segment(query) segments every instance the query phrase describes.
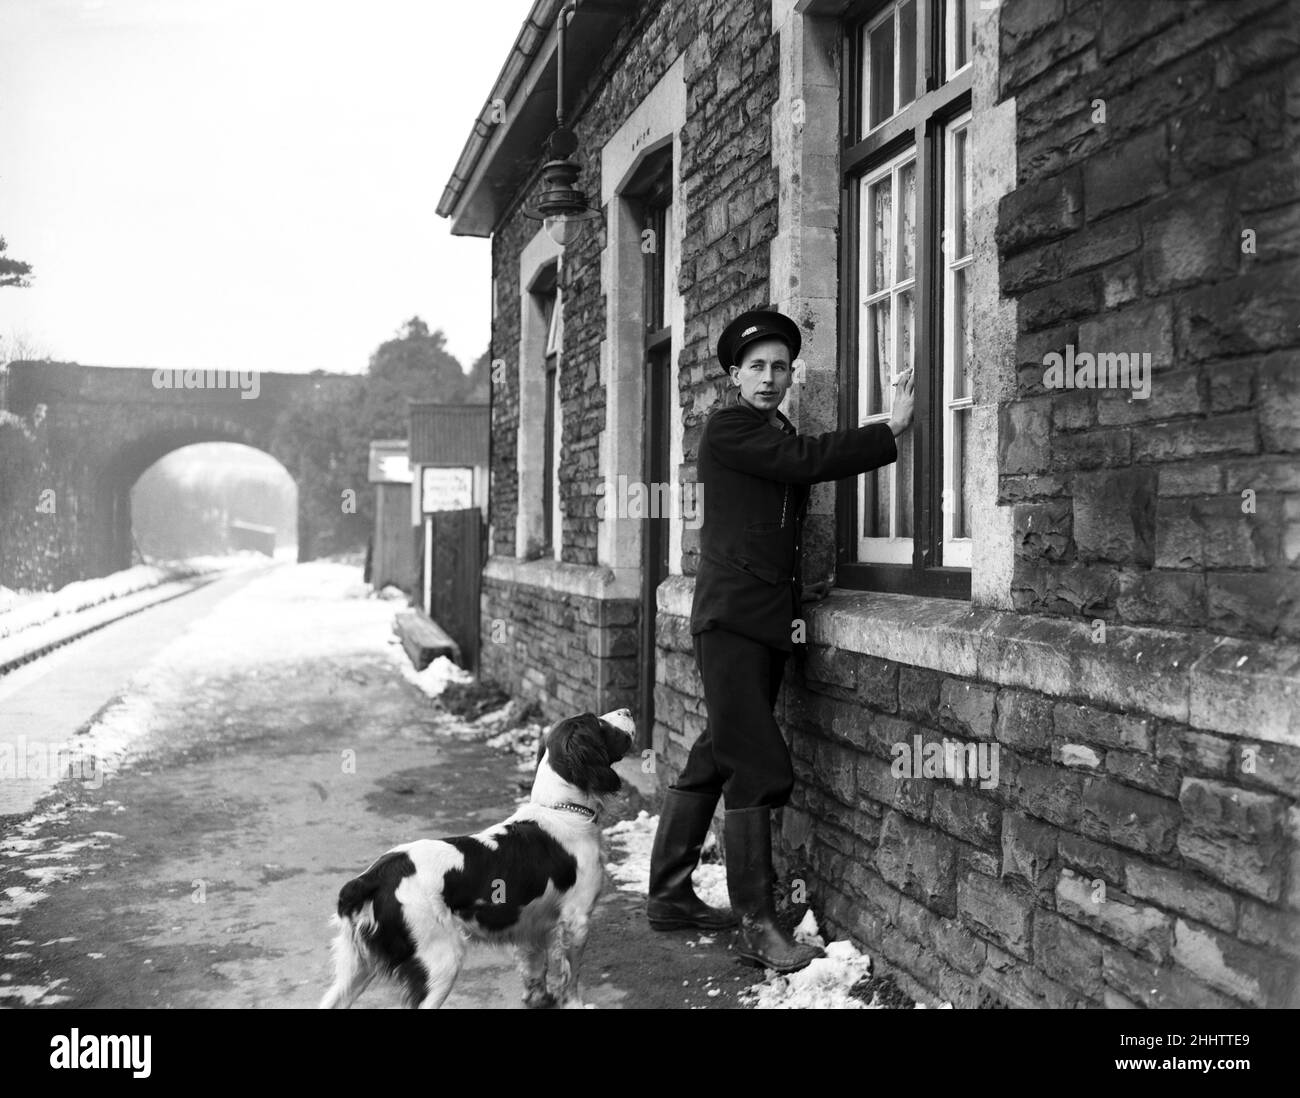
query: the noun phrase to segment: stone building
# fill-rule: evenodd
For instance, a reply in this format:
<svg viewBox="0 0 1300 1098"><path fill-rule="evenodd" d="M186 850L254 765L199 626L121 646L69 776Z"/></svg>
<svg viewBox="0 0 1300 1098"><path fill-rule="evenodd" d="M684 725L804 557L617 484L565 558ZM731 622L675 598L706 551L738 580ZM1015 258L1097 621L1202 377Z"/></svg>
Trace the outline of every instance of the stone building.
<svg viewBox="0 0 1300 1098"><path fill-rule="evenodd" d="M814 491L806 528L804 582L833 578L832 596L809 607L778 709L800 780L780 823L783 856L833 935L850 934L919 995L960 1005L1300 1005L1300 462L1300 28L1296 6L1277 0L1135 4L1113 0L660 0L579 2L569 24L564 85L588 202L601 211L562 249L529 213L556 104L557 0L537 0L438 206L457 233L493 237L491 552L482 601L485 675L559 714L632 704L668 779L705 721L687 625L698 546L693 463L704 419L725 390L713 354L721 328L742 309L770 303L799 320L806 338L785 411L804 434L885 418L892 378L915 363L919 415L897 466Z"/></svg>

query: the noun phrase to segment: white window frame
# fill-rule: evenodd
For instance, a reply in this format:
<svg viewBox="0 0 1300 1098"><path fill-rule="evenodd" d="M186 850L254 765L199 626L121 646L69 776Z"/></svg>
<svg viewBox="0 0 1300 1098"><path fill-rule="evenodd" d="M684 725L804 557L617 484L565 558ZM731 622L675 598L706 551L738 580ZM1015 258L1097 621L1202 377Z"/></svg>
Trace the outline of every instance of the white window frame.
<svg viewBox="0 0 1300 1098"><path fill-rule="evenodd" d="M957 10L959 0L944 0L944 57L945 81L951 79L970 65L973 58L973 43L968 40L965 44L966 61L961 66L956 66L952 63L957 52L955 48L963 36L965 20L960 28L957 24ZM961 0L968 11L971 4L978 4L982 0Z"/></svg>
<svg viewBox="0 0 1300 1098"><path fill-rule="evenodd" d="M944 169L943 324L944 344L943 425L942 553L944 565L969 568L972 564L973 542L971 537L954 538L953 531L957 514L957 451L955 425L959 416L965 416L965 430L969 433L973 419L974 396L969 384L964 395L956 396L956 350L960 336L960 319L957 314L955 290L957 271L972 269L974 259L969 220L971 201L971 112L967 111L946 124L944 136ZM959 133L965 133L966 149L962 208L967 212L966 253L960 257L953 254L958 236L956 218L956 141ZM971 279L968 275L966 291L968 301L972 290Z"/></svg>
<svg viewBox="0 0 1300 1098"><path fill-rule="evenodd" d="M515 527L515 554L518 559L529 559L541 544L544 532L543 501L545 382L544 360L551 329L547 324L540 294L536 289L546 268L555 265L557 288L563 260L562 249L541 227L519 254L520 324L518 346L519 401L516 428L517 493ZM553 543L551 557L558 558L562 550L562 526L553 525ZM556 439L562 438L563 405L557 384ZM557 359L557 383L563 367L562 316L559 337L561 351ZM563 510L557 490L555 500L562 516Z"/></svg>
<svg viewBox="0 0 1300 1098"><path fill-rule="evenodd" d="M561 474L560 461L562 450L563 404L561 393L563 362L563 296L559 284L561 258L557 265L556 284L550 323L547 333L542 368L552 353L556 358L552 414L553 418L552 449L552 480L551 491L552 504L551 527L552 533L551 556L557 561L562 559L563 537L561 495Z"/></svg>
<svg viewBox="0 0 1300 1098"><path fill-rule="evenodd" d="M548 358L554 353L557 357L557 378L559 367L560 338L562 303L561 291L557 285L554 292L555 301L551 313L544 351L544 358Z"/></svg>
<svg viewBox="0 0 1300 1098"><path fill-rule="evenodd" d="M870 188L887 177L891 179L891 228L892 252L887 273L889 286L859 295L858 348L858 422L862 425L889 421L892 410L893 383L900 374L899 339L900 312L897 307L899 297L911 293L914 321L912 349L915 355L916 329L915 325L916 273L920 259L917 240L913 242L913 270L909 277L900 279L903 208L900 178L905 166L916 163L916 149L910 147L859 178L859 232L858 253L859 287L864 284L870 261L874 223L868 204ZM890 469L889 537L869 537L864 534L869 516L866 504L866 483L872 473L861 475L858 485L858 559L863 562L911 564L914 551L914 538L898 536L900 505L896 462ZM881 409L873 413L866 412L870 385L861 383L863 378L874 378L877 367L874 361L876 340L868 337L870 308L887 299L890 304L890 376L881 393ZM913 211L913 232L919 227L918 214ZM911 444L909 434L904 436L904 445Z"/></svg>
<svg viewBox="0 0 1300 1098"><path fill-rule="evenodd" d="M915 85L907 102L901 102L901 90L902 68L900 64L901 36L901 9L908 0L895 1L860 29L861 38L858 46L861 57L861 131L865 136L885 125L916 99ZM871 92L870 68L871 62L870 38L873 32L888 21L893 21L893 111L874 125L870 124ZM916 42L914 37L913 44L913 78L916 76ZM919 5L930 0L912 0L914 13L919 13ZM919 24L914 15L914 26L919 30Z"/></svg>

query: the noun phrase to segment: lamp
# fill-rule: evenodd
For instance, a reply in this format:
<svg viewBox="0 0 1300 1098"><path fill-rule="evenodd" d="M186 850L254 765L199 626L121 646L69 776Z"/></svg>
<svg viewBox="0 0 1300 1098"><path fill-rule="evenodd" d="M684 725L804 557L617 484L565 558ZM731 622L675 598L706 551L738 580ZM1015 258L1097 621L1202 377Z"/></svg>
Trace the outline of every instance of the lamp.
<svg viewBox="0 0 1300 1098"><path fill-rule="evenodd" d="M581 232L585 222L600 215L600 210L589 206L585 194L576 184L582 168L572 157L577 148L577 135L565 125L564 108L564 64L566 48L566 25L576 8L576 0L569 0L557 14L557 67L556 128L547 141L547 161L541 169L540 192L532 206L523 208L524 216L541 221L548 235L562 248L575 240Z"/></svg>

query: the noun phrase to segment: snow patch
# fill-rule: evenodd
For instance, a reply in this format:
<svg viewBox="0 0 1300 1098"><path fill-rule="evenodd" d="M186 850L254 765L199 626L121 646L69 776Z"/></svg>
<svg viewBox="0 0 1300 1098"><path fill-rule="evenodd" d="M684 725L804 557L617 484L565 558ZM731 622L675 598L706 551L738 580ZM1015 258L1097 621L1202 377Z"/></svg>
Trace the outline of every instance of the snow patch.
<svg viewBox="0 0 1300 1098"><path fill-rule="evenodd" d="M404 679L432 698L438 697L450 683L467 683L473 680L472 674L460 668L449 657L441 656L436 658L422 671L416 671L400 647L393 655L400 661L401 672Z"/></svg>
<svg viewBox="0 0 1300 1098"><path fill-rule="evenodd" d="M826 956L813 960L805 969L781 977L772 972L766 980L751 986L740 993L740 1001L757 1009L875 1009L848 994L854 984L870 975L871 959L846 939L825 945ZM818 934L813 944L823 944Z"/></svg>
<svg viewBox="0 0 1300 1098"><path fill-rule="evenodd" d="M0 639L63 616L172 581L238 567L249 567L249 562L241 558L205 557L188 561L150 565L139 565L107 576L70 583L54 592L13 591L0 588Z"/></svg>
<svg viewBox="0 0 1300 1098"><path fill-rule="evenodd" d="M641 810L635 819L624 820L603 830L613 848L623 853L621 862L607 864L607 872L621 890L647 895L651 852L659 818ZM691 883L702 902L715 907L728 907L730 902L726 882L725 867L718 863L703 861L696 867ZM711 833L707 838L701 856L708 857L717 846Z"/></svg>
<svg viewBox="0 0 1300 1098"><path fill-rule="evenodd" d="M0 1000L16 998L21 1000L23 1006L52 1005L69 1001L69 996L54 995L52 990L67 981L59 978L44 986L30 985L6 985L0 988Z"/></svg>

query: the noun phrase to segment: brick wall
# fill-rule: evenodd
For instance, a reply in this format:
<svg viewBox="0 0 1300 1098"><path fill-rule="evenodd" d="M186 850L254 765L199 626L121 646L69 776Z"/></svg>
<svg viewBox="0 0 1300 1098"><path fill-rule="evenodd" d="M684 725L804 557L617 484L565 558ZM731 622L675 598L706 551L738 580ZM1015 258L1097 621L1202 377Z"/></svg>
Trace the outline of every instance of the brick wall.
<svg viewBox="0 0 1300 1098"><path fill-rule="evenodd" d="M636 704L638 677L637 648L638 602L565 593L544 586L485 577L481 598L482 676L491 681L510 684L513 693L538 702L547 721L593 709L599 712Z"/></svg>
<svg viewBox="0 0 1300 1098"><path fill-rule="evenodd" d="M1296 1006L1300 950L1300 879L1293 864L1300 749L1209 733L1175 722L962 678L835 649L813 648L787 691L786 716L799 782L782 826L788 851L811 875L812 888L831 927L853 934L928 990L963 1007L990 1003L989 993L1014 1006ZM997 744L999 765L996 786L897 777L895 744L912 744L917 736L924 743Z"/></svg>
<svg viewBox="0 0 1300 1098"><path fill-rule="evenodd" d="M1004 4L1002 89L1018 103L1019 188L1002 201L998 231L1003 292L1020 300L1019 398L1002 409L1000 497L1015 508L1016 558L1012 593L1017 607L1028 611L1294 640L1300 636L1300 468L1300 333L1294 318L1300 296L1299 27L1294 5L1273 3L1054 3ZM1070 345L1092 352L1149 351L1154 362L1150 398L1128 400L1124 391L1043 389L1043 355Z"/></svg>

